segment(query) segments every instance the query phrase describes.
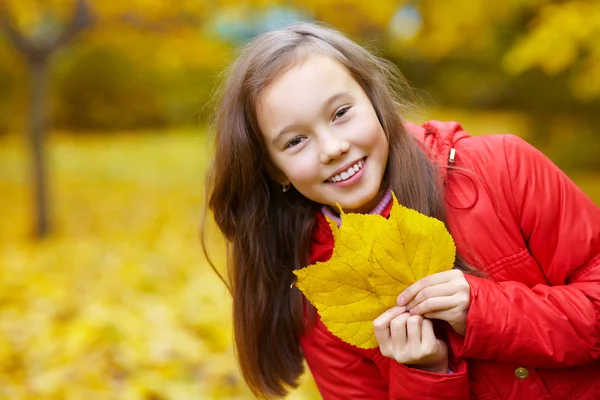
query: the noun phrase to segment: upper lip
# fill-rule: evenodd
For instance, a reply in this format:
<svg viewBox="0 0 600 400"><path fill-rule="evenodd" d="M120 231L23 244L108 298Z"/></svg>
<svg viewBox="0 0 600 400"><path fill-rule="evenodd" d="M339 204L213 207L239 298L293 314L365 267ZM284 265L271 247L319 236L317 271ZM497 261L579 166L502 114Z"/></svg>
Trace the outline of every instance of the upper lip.
<svg viewBox="0 0 600 400"><path fill-rule="evenodd" d="M352 167L360 161L365 159L364 158L364 157L349 163L342 167L336 170L327 180L329 180L333 178L337 175L339 175L343 172L347 172L350 167Z"/></svg>

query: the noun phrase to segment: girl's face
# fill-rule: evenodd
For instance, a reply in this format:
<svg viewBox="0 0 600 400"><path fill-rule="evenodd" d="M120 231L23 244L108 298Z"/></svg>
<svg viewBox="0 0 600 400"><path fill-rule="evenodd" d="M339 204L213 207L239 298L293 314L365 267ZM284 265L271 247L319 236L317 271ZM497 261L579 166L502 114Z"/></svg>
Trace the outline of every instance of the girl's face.
<svg viewBox="0 0 600 400"><path fill-rule="evenodd" d="M330 58L322 55L311 55L302 63L285 72L264 89L259 98L257 110L259 125L272 161L278 170L274 177L281 183L290 183L304 196L316 202L335 207L338 202L346 212L367 212L374 208L379 200L378 195L388 158L388 141L368 97L343 66Z"/></svg>

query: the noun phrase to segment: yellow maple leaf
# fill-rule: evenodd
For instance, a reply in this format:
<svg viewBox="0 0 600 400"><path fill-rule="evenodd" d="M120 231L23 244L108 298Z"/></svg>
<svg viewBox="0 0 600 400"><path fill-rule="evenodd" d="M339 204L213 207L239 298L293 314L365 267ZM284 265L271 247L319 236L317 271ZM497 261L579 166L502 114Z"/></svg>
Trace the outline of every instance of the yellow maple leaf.
<svg viewBox="0 0 600 400"><path fill-rule="evenodd" d="M340 228L333 222L329 220L334 238L333 256L327 261L314 264L294 272L298 278L296 285L316 308L322 321L331 333L348 343L366 349L378 347L373 328L373 320L396 303L396 298L407 286L428 275L451 269L455 259L455 246L452 238L442 222L401 205L393 194L393 206L388 220L379 215L341 213L342 224Z"/></svg>

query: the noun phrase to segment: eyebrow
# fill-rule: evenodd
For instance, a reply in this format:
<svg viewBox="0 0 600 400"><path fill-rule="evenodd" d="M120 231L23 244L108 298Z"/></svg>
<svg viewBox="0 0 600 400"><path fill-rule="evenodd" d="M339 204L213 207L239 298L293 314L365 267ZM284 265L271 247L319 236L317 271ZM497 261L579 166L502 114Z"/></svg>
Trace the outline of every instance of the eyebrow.
<svg viewBox="0 0 600 400"><path fill-rule="evenodd" d="M334 103L340 99L352 93L350 90L346 90L335 94L330 97L323 103L322 108L324 109L330 107ZM301 124L291 124L282 129L278 135L272 140L272 144L274 145L286 134L298 128Z"/></svg>

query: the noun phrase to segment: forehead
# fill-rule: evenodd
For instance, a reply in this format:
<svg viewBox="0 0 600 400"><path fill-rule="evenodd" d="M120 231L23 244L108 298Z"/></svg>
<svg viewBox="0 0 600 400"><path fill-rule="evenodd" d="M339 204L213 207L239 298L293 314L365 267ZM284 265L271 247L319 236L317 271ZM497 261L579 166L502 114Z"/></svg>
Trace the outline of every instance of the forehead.
<svg viewBox="0 0 600 400"><path fill-rule="evenodd" d="M329 98L336 93L344 91L360 91L360 87L345 68L344 66L331 58L323 55L315 54L309 55L306 59L284 72L260 92L258 100L258 109L259 119L266 117L273 118L282 113L288 115L293 110L296 114L304 111L308 114L318 108Z"/></svg>

